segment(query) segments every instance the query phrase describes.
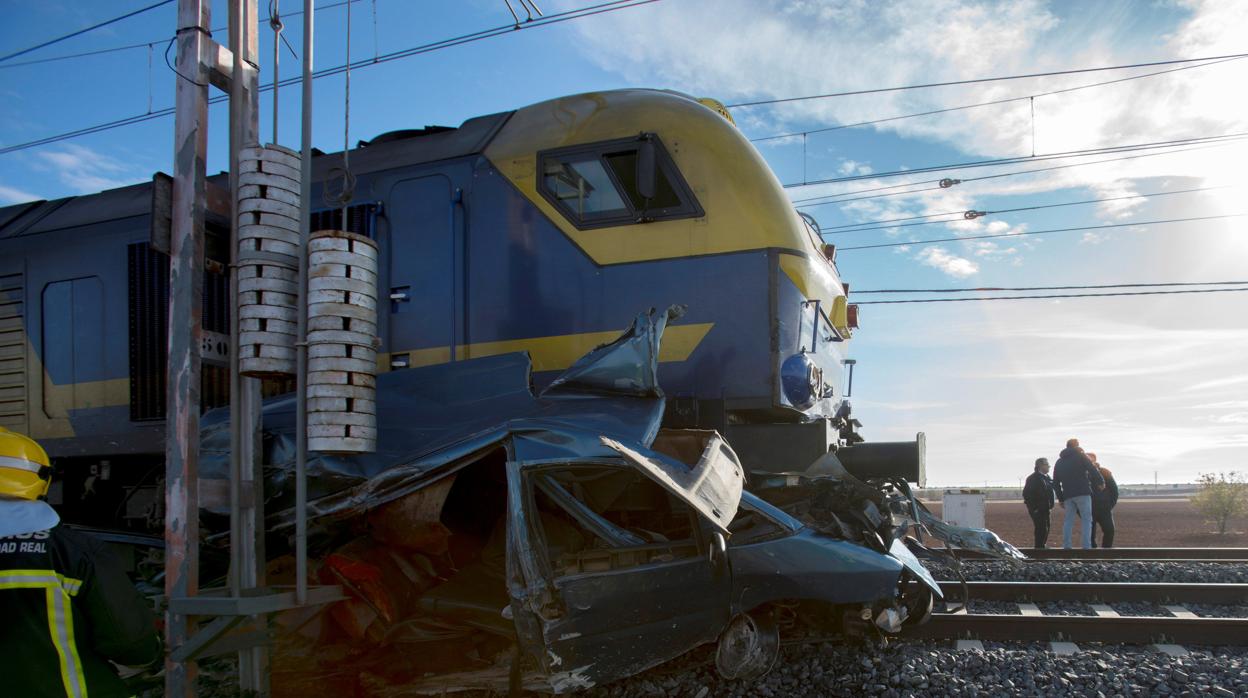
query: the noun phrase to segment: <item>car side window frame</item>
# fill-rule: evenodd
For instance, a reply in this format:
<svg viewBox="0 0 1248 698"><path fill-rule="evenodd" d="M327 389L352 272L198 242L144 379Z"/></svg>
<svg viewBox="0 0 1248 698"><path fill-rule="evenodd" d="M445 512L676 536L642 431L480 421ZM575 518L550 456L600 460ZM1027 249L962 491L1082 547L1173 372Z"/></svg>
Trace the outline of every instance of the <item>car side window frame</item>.
<svg viewBox="0 0 1248 698"><path fill-rule="evenodd" d="M521 474L522 496L528 510L529 548L544 576L552 582L589 575L617 573L660 565L678 563L701 559L706 551L709 539L702 527L709 525L697 511L683 502L676 500L690 520L690 538L697 552L694 556L676 558L670 561L639 564L635 566L608 570L560 574L557 567L557 561L550 558L550 546L538 510L537 493L541 491L537 484L537 478L544 474L583 467L622 470L636 473L640 478L645 479L645 475L637 471L636 467L625 461L588 460L565 463L554 463L523 468ZM590 509L583 514L595 518L598 524L626 533L628 532ZM620 551L639 550L654 547L664 547L664 543L651 543L639 546L620 546L607 549ZM575 515L557 502L552 502L559 506L575 520ZM668 541L676 544L682 541ZM594 533L587 528L586 533Z"/></svg>
<svg viewBox="0 0 1248 698"><path fill-rule="evenodd" d="M759 518L774 530L742 541L735 533L727 539L729 547L741 545L749 545L777 539L794 533L793 529L775 518L763 509L755 506L751 503L743 499L738 508L738 517L743 512L747 512ZM731 522L728 527L731 529Z"/></svg>

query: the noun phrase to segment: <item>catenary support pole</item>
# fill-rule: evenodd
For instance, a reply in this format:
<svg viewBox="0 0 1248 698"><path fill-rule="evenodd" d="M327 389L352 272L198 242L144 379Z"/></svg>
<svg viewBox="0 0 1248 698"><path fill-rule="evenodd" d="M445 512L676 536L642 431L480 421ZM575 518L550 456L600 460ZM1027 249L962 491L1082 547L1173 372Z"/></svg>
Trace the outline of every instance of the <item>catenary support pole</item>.
<svg viewBox="0 0 1248 698"><path fill-rule="evenodd" d="M194 596L198 590L198 473L200 398L200 344L202 336L202 297L204 258L205 157L206 153L208 81L203 59L210 36L210 0L178 0L175 137L170 258L168 361L166 416L166 463L165 592L168 599ZM193 695L194 665L166 660L165 695L172 697ZM188 639L191 628L189 617L169 611L166 616L166 646L179 647Z"/></svg>
<svg viewBox="0 0 1248 698"><path fill-rule="evenodd" d="M301 247L298 278L299 288L297 334L296 480L296 601L301 604L307 602L307 531L306 508L307 412L306 380L307 376L307 288L308 264L306 251L310 234L312 175L312 81L313 60L314 0L304 0L302 64L303 68L302 91L301 209L300 217Z"/></svg>
<svg viewBox="0 0 1248 698"><path fill-rule="evenodd" d="M230 265L230 321L231 493L231 593L236 596L264 584L263 478L259 473L259 437L260 381L239 375L238 281L236 265ZM229 153L232 212L230 251L232 258L238 251L239 156L241 149L258 143L258 28L257 0L231 0L229 7L229 42L233 61L230 85L230 116ZM239 651L239 677L241 690L259 695L268 694L267 652L263 646Z"/></svg>

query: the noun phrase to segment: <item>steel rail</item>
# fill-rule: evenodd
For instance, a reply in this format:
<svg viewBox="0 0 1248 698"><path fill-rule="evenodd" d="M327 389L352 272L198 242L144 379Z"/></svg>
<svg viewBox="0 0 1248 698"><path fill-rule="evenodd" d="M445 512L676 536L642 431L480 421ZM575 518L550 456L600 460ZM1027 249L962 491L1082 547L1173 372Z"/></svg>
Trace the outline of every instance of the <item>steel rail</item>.
<svg viewBox="0 0 1248 698"><path fill-rule="evenodd" d="M1056 640L1134 644L1164 643L1186 645L1248 645L1248 618L1112 617L1086 616L1034 616L991 614L954 614L933 614L928 623L905 630L902 636L927 639L973 639L997 641L1052 641Z"/></svg>
<svg viewBox="0 0 1248 698"><path fill-rule="evenodd" d="M1137 602L1172 603L1195 603L1225 605L1248 604L1248 584L1226 583L1093 583L1071 582L991 581L967 581L967 588L972 606L975 601L1029 601L1033 602L1076 601L1107 603ZM941 588L947 598L955 600L962 598L962 584L956 581L940 581Z"/></svg>
<svg viewBox="0 0 1248 698"><path fill-rule="evenodd" d="M1039 549L1024 548L1020 550L1031 560L1087 560L1110 561L1145 560L1248 562L1248 548L1114 548L1072 549L1050 548ZM958 550L959 558L977 560L994 559L989 555L973 551Z"/></svg>

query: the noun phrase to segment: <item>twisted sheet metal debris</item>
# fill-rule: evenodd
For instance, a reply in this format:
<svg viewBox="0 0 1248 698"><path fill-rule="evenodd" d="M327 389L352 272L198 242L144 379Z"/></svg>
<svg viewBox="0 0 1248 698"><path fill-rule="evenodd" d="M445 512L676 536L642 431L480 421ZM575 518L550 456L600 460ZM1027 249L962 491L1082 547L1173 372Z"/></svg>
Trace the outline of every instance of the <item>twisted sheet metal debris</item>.
<svg viewBox="0 0 1248 698"><path fill-rule="evenodd" d="M663 331L682 309L642 312L619 338L592 351L535 394L527 354L511 354L385 374L378 378L378 452L311 458L308 465L310 541L316 576L347 589L350 597L313 618L287 620L300 635L274 654L281 680L314 691L367 691L381 695L475 687L530 687L538 674L547 690L567 693L633 675L708 642L740 646L742 627L775 633L774 612L799 609L803 621L850 635L877 636L927 621L940 588L911 550L924 550L905 534L920 527L923 511L903 481L858 481L832 458L805 474L763 478L754 494L745 490L747 476L729 444L714 431L661 429L665 399L658 382L658 349ZM294 401L289 395L266 401L263 412L269 531L291 533ZM226 415L218 411L204 416L202 469L207 477L226 478L229 450ZM721 671L744 677L767 671L780 647L769 635L757 638L758 653L722 652ZM932 525L934 533L989 548L984 535Z"/></svg>

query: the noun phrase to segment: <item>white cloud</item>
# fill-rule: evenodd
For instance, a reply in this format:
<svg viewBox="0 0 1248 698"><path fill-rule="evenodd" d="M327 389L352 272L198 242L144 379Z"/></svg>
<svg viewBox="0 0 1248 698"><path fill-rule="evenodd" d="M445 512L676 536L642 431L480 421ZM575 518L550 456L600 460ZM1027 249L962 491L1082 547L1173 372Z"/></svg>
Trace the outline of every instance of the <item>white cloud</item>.
<svg viewBox="0 0 1248 698"><path fill-rule="evenodd" d="M974 254L977 258L987 260L997 260L1013 258L1017 261L1016 257L1019 253L1019 248L1015 246L1004 247L999 242L993 241L973 241L968 243Z"/></svg>
<svg viewBox="0 0 1248 698"><path fill-rule="evenodd" d="M1248 409L1248 400L1231 400L1219 402L1193 405L1185 407L1187 409Z"/></svg>
<svg viewBox="0 0 1248 698"><path fill-rule="evenodd" d="M849 159L843 160L838 168L838 172L842 175L848 176L853 175L860 175L869 174L873 171L871 167L865 164Z"/></svg>
<svg viewBox="0 0 1248 698"><path fill-rule="evenodd" d="M134 163L125 162L103 154L85 146L66 142L54 150L47 150L36 153L37 167L54 172L63 184L78 193L92 193L131 184L142 180L144 176Z"/></svg>
<svg viewBox="0 0 1248 698"><path fill-rule="evenodd" d="M855 399L851 401L855 407L869 406L873 408L894 411L936 410L953 406L950 402L927 401L899 402L883 402Z"/></svg>
<svg viewBox="0 0 1248 698"><path fill-rule="evenodd" d="M28 192L21 189L4 185L0 185L0 204L8 204L21 203L39 200L44 197Z"/></svg>
<svg viewBox="0 0 1248 698"><path fill-rule="evenodd" d="M1209 421L1215 424L1241 424L1248 425L1248 411L1243 412L1237 412L1211 416L1200 418L1204 421Z"/></svg>
<svg viewBox="0 0 1248 698"><path fill-rule="evenodd" d="M1213 388L1219 388L1248 383L1248 374L1241 374L1199 382L1183 389L1187 392L1201 391Z"/></svg>
<svg viewBox="0 0 1248 698"><path fill-rule="evenodd" d="M1168 17L1170 32L1150 37L1116 5L1092 3L1063 7L1036 0L993 2L974 0L887 3L757 2L753 0L691 0L657 5L650 12L616 16L611 23L581 23L576 28L588 45L584 52L602 67L638 82L663 83L694 94L711 94L728 102L787 97L986 76L1135 62L1140 59L1239 53L1248 19L1248 3L1196 0L1181 4ZM828 136L813 134L807 144L813 161L846 138L869 138L873 130L946 145L972 158L1027 155L1034 149L1038 154L1248 131L1248 116L1238 84L1248 84L1248 61L1232 61L1125 82L1036 97L1034 125L1028 100L881 123ZM1080 158L1078 167L962 184L953 188L845 203L842 210L854 219L865 220L975 208L975 202L995 193L1030 194L1084 188L1094 195L1068 198L1117 198L1088 208L1107 221L1129 220L1148 200L1118 198L1151 191L1238 181L1248 147L1241 143L1167 153L1159 151ZM873 94L734 110L734 114L752 136L922 112L1083 86L1149 71L1123 71ZM795 198L897 185L901 179L889 178L801 189ZM826 158L827 174L857 174L843 158ZM956 221L945 226L964 234L983 229L983 221ZM899 170L898 162L865 162L858 156L853 164L881 170ZM1042 169L1075 161L1061 160L1042 163ZM1096 243L1103 233L1085 236L1084 243ZM1236 203L1230 194L1218 194L1224 202Z"/></svg>
<svg viewBox="0 0 1248 698"><path fill-rule="evenodd" d="M864 358L854 387L877 402L854 400L869 440L909 439L920 429L928 433L929 471L948 484L1010 479L1013 456L1023 477L1037 455L1055 456L1066 438L1079 435L1126 482L1191 479L1200 468L1230 467L1248 457L1248 434L1238 421L1245 384L1242 293L1187 296L939 304L935 306L868 306L876 322L855 337L853 350ZM1248 3L1219 0L1139 4L958 0L876 3L761 0L683 0L610 22L577 25L588 59L636 84L662 85L728 103L940 81L1242 52ZM1248 247L1237 227L1200 224L1189 245L1152 245L1150 225L1130 249L1107 243L1136 237L1128 227L1047 236L1016 236L1029 230L1141 220L1241 212L1248 190L1242 171L1248 143L1169 152L1157 150L934 174L965 178L958 186L895 195L898 183L934 176L882 177L791 190L794 199L851 192L891 195L808 209L838 223L941 214L942 224L874 231L897 242L927 238L1003 234L1011 237L963 241L939 247L902 246L845 272L867 278L908 279L921 264L958 279L980 273L985 284L1046 285L1232 278ZM1240 84L1248 84L1248 61L1239 60L1035 98L1035 153L1039 154L1248 131L1248 114ZM811 178L851 175L847 160L880 172L952 162L1032 154L1032 114L1025 100L892 121L807 138ZM1143 69L884 93L733 110L747 135L762 136L1013 98L1138 75ZM1235 183L1238 190L1117 201L964 220L961 212L1144 194ZM975 181L977 176L1075 163L1081 166ZM791 144L774 162L791 167L801 146Z"/></svg>
<svg viewBox="0 0 1248 698"><path fill-rule="evenodd" d="M975 274L979 271L979 266L973 261L950 253L940 246L923 248L916 256L923 264L936 268L948 275L957 278L965 278Z"/></svg>
<svg viewBox="0 0 1248 698"><path fill-rule="evenodd" d="M756 142L756 147L776 147L794 144L800 144L803 138L799 135L786 135Z"/></svg>

